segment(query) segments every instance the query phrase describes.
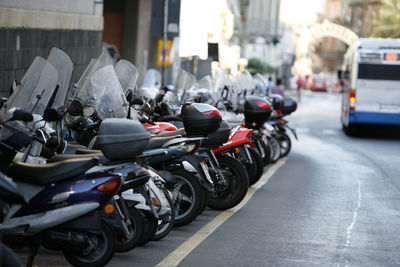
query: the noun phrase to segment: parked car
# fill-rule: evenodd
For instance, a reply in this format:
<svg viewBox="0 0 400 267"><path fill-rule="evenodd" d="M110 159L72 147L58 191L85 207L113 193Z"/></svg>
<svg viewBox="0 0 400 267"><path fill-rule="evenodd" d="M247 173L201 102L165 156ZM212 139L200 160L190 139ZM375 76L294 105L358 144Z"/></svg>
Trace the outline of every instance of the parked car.
<svg viewBox="0 0 400 267"><path fill-rule="evenodd" d="M327 91L327 79L325 77L319 76L314 76L311 80L310 87L309 85L310 90L315 91Z"/></svg>

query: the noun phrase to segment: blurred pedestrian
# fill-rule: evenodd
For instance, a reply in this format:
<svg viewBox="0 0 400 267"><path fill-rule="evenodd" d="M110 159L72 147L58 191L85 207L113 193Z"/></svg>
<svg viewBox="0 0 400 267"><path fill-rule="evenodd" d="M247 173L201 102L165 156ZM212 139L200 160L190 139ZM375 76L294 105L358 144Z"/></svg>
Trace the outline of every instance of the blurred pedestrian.
<svg viewBox="0 0 400 267"><path fill-rule="evenodd" d="M301 98L301 91L304 87L303 78L302 80L301 76L299 76L296 82L297 84L297 91L298 99L300 102Z"/></svg>
<svg viewBox="0 0 400 267"><path fill-rule="evenodd" d="M303 79L302 80L301 76L299 76L296 82L297 84L297 89L300 90L304 88Z"/></svg>
<svg viewBox="0 0 400 267"><path fill-rule="evenodd" d="M275 88L275 83L273 82L271 77L269 77L268 80L268 95L272 94Z"/></svg>
<svg viewBox="0 0 400 267"><path fill-rule="evenodd" d="M279 78L277 80L276 86L273 91L274 94L277 94L282 96L283 98L285 94L285 89L283 79Z"/></svg>

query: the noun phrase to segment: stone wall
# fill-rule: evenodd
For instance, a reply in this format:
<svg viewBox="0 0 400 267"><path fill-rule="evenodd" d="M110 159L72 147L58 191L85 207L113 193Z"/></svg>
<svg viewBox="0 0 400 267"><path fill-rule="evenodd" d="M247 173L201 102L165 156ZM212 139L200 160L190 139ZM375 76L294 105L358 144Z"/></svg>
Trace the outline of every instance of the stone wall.
<svg viewBox="0 0 400 267"><path fill-rule="evenodd" d="M35 57L40 56L46 58L52 47L57 47L65 51L71 58L74 64L74 70L72 76L71 82L76 82L89 62L91 58L98 57L102 50L102 42L103 20L102 14L92 14L94 10L92 5L87 5L88 1L94 4L93 0L87 0L83 1L86 5L91 10L86 10L82 4L79 14L71 12L78 12L68 5L61 10L62 4L57 8L63 12L54 12L55 9L53 1L48 1L49 5L51 11L34 9L34 1L27 1L33 5L22 8L19 5L24 1L17 1L13 2L8 0L0 3L0 96L8 96L10 87L14 79L20 81ZM46 0L40 0L39 3L45 7ZM15 5L10 7L11 3Z"/></svg>
<svg viewBox="0 0 400 267"><path fill-rule="evenodd" d="M0 95L8 97L9 89L14 80L20 81L28 67L36 56L41 56L46 58L52 47L57 47L65 51L71 58L74 64L74 68L71 81L76 83L91 58L97 57L101 54L102 35L102 31L68 30L59 30L19 29L8 29L0 28Z"/></svg>

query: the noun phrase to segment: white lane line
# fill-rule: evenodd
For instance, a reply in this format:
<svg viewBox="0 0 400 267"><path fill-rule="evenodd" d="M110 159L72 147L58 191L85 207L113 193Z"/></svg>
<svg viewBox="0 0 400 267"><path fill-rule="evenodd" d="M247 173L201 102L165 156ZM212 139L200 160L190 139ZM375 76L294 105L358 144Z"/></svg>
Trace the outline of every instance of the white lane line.
<svg viewBox="0 0 400 267"><path fill-rule="evenodd" d="M159 263L155 266L162 267L167 267L176 266L193 250L199 245L211 234L220 226L227 220L244 206L251 198L258 189L268 182L268 181L279 168L285 164L287 158L282 158L277 162L262 176L258 182L249 188L246 197L242 201L242 202L233 208L222 212L183 243Z"/></svg>
<svg viewBox="0 0 400 267"><path fill-rule="evenodd" d="M352 230L354 226L357 221L358 216L358 212L361 206L362 198L361 187L361 183L359 179L357 177L358 189L358 194L357 207L354 209L353 214L352 222L351 223L347 229L346 236L346 240L345 247L349 247L350 245L351 236Z"/></svg>

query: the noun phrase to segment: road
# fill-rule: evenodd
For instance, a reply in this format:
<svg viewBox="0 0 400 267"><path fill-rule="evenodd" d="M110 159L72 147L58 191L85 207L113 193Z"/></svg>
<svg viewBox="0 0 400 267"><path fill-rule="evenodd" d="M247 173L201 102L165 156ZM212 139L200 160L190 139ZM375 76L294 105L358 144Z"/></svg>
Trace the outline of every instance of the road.
<svg viewBox="0 0 400 267"><path fill-rule="evenodd" d="M359 137L348 137L342 132L339 118L340 102L340 95L320 93L304 93L298 111L289 117L290 125L298 129L299 141L293 140L292 150L288 157L269 167L262 179L264 184L250 190L248 201L244 205L231 211L221 212L207 209L195 222L188 226L175 229L162 241L150 243L125 254L115 255L109 266L156 266L222 266L400 266L400 260L400 191L400 139ZM42 249L34 262L40 266L63 266L68 265L60 253L49 252Z"/></svg>

